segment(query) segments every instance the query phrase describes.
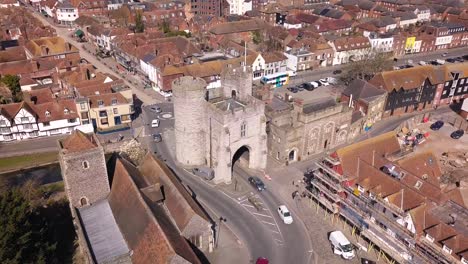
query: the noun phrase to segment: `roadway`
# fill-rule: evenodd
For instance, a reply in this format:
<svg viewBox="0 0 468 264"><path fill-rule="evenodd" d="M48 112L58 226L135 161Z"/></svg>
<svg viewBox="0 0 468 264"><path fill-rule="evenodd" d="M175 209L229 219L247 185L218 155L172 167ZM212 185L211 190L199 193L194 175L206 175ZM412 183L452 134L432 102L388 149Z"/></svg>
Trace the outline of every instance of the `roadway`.
<svg viewBox="0 0 468 264"><path fill-rule="evenodd" d="M162 113L157 113L148 106L143 107L143 118L145 126L145 131L142 141L150 150L166 162L166 163L192 192L199 202L207 206L213 213L212 217L218 224L217 217L221 216L227 219L225 225L230 228L248 249L253 260L259 257L266 257L273 263L309 263L310 239L302 222L296 216L294 224L289 225L283 224L276 211L278 205L285 204L271 189L258 194L245 180L250 176L242 169L236 166L235 171L244 185L251 189L252 194L265 205L265 209L261 211L253 210L246 196L238 197L195 176L177 165L172 157L170 148L174 140L171 134L174 124L172 116L172 103L157 104L162 108ZM151 135L160 132L163 136L163 141L159 143L154 142ZM149 126L154 118L161 118L160 126L156 128Z"/></svg>
<svg viewBox="0 0 468 264"><path fill-rule="evenodd" d="M407 65L409 60L413 60L413 65L416 65L419 61L423 61L427 62L438 59L445 59L463 56L464 55L468 55L468 48L459 48L447 50L441 50L429 53L408 54L402 57L398 58L398 61L393 63L394 66L400 66ZM333 71L342 69L342 68L346 67L346 64L315 69L310 71L302 71L297 73L297 76L291 78L290 83L289 81L288 86L294 86L306 82L316 81L323 78L329 77L333 77L337 78L340 76L333 74ZM441 56L445 53L447 53L447 56Z"/></svg>

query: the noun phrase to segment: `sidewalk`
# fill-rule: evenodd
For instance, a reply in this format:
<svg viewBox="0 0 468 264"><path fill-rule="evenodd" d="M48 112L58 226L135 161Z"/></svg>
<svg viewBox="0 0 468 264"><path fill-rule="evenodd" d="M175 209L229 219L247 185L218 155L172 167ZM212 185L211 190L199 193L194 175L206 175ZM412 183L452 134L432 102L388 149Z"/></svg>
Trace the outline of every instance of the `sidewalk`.
<svg viewBox="0 0 468 264"><path fill-rule="evenodd" d="M206 254L207 259L208 257L209 262L215 264L219 263L228 264L246 264L251 263L250 255L248 249L239 241L235 235L227 226L223 225L220 234L219 238L218 247L212 252Z"/></svg>

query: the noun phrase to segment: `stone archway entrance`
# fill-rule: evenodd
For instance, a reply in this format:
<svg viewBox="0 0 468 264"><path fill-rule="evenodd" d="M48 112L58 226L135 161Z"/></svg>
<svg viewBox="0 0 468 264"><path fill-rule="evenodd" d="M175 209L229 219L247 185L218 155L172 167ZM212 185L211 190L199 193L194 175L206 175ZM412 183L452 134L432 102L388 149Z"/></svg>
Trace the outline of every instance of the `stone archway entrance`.
<svg viewBox="0 0 468 264"><path fill-rule="evenodd" d="M297 151L294 149L290 151L288 155L288 160L289 162L293 162L297 160Z"/></svg>
<svg viewBox="0 0 468 264"><path fill-rule="evenodd" d="M234 153L232 160L232 166L231 170L235 165L239 165L245 167L250 167L250 149L246 146L245 145L241 147Z"/></svg>

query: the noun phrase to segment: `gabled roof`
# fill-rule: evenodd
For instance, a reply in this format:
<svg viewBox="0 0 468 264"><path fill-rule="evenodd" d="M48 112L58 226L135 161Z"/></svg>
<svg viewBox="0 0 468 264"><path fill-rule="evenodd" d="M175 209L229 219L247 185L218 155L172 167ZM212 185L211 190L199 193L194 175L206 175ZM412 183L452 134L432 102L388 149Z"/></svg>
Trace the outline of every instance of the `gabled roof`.
<svg viewBox="0 0 468 264"><path fill-rule="evenodd" d="M401 89L407 90L419 88L424 82L427 78L431 84L436 84L444 82L440 75L435 72L434 67L430 65L424 66L419 66L411 68L392 71L385 71L377 74L370 82L376 86L390 92Z"/></svg>
<svg viewBox="0 0 468 264"><path fill-rule="evenodd" d="M368 102L374 98L378 97L386 93L384 91L380 89L379 89L373 85L364 80L360 79L354 79L343 92L344 95L349 96L352 94L354 99L359 100L363 100Z"/></svg>
<svg viewBox="0 0 468 264"><path fill-rule="evenodd" d="M38 122L48 122L58 120L74 119L79 118L75 102L72 98L67 100L61 100L43 103L42 104L34 105L33 107L38 118L37 117Z"/></svg>
<svg viewBox="0 0 468 264"><path fill-rule="evenodd" d="M73 152L80 152L96 148L100 145L99 144L95 136L86 134L77 129L73 131L71 135L64 139L60 141L61 148L68 153Z"/></svg>
<svg viewBox="0 0 468 264"><path fill-rule="evenodd" d="M63 38L59 37L46 37L42 38L30 40L26 43L25 48L35 57L39 57L44 55L42 52L42 47L48 48L48 55L61 54L71 52L80 52L77 48L71 44L66 42Z"/></svg>
<svg viewBox="0 0 468 264"><path fill-rule="evenodd" d="M182 258L191 263L199 264L200 262L188 243L180 234L166 214L163 207L155 204L150 208L144 199L138 187L132 178L132 174L139 173L135 168L127 170L133 166L126 161L119 159L116 162L113 177L113 181L109 201L113 214L120 229L128 245L133 252L132 259L132 263L170 263L175 258Z"/></svg>

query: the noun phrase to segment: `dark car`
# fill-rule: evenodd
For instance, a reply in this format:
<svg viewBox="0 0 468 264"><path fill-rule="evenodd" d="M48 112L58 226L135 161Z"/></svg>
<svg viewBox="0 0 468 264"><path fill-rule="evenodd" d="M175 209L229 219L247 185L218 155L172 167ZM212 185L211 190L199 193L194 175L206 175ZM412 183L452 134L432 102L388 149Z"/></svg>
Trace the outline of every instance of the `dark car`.
<svg viewBox="0 0 468 264"><path fill-rule="evenodd" d="M162 137L160 133L156 133L158 134L153 134L153 140L157 143L161 142L162 141Z"/></svg>
<svg viewBox="0 0 468 264"><path fill-rule="evenodd" d="M266 189L266 188L264 184L259 178L254 176L255 177L249 177L248 180L258 191L262 191Z"/></svg>
<svg viewBox="0 0 468 264"><path fill-rule="evenodd" d="M304 89L308 91L312 91L316 88L314 86L309 83L304 83Z"/></svg>
<svg viewBox="0 0 468 264"><path fill-rule="evenodd" d="M461 138L464 134L464 130L460 129L461 130L457 130L451 133L451 138L456 139L457 139Z"/></svg>
<svg viewBox="0 0 468 264"><path fill-rule="evenodd" d="M444 123L445 122L438 120L440 121L437 121L430 126L431 129L434 130L438 130L443 127Z"/></svg>
<svg viewBox="0 0 468 264"><path fill-rule="evenodd" d="M453 58L450 58L445 60L450 63L454 63L458 61L457 60Z"/></svg>
<svg viewBox="0 0 468 264"><path fill-rule="evenodd" d="M335 74L341 74L342 72L342 70L334 70L333 73L333 74L337 75Z"/></svg>

